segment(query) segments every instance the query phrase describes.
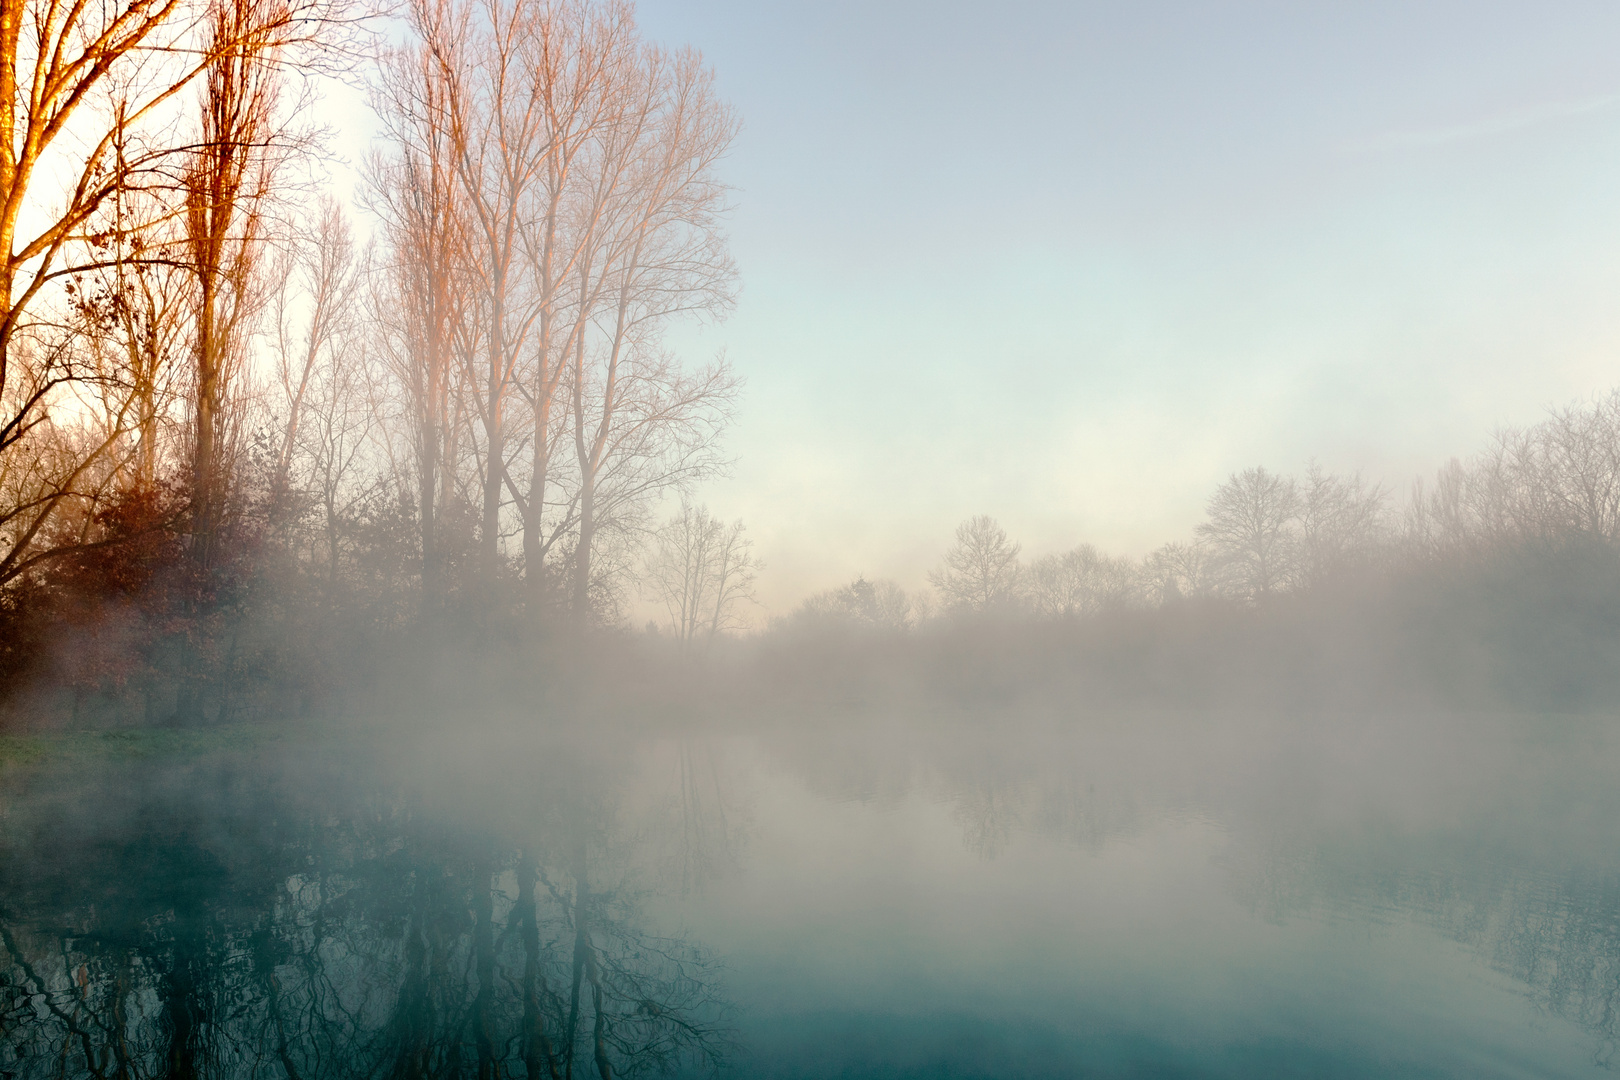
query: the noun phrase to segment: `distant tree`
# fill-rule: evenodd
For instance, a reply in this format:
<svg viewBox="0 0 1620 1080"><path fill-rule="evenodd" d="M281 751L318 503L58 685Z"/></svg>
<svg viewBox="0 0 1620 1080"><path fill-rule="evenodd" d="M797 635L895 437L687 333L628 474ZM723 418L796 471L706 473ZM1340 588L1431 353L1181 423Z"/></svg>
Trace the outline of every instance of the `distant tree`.
<svg viewBox="0 0 1620 1080"><path fill-rule="evenodd" d="M862 576L851 584L814 595L804 602L793 617L798 621L838 623L863 629L894 631L903 631L911 627L919 614L913 601L897 583L887 580L869 581Z"/></svg>
<svg viewBox="0 0 1620 1080"><path fill-rule="evenodd" d="M1042 615L1057 617L1094 614L1106 609L1126 606L1133 601L1138 591L1138 571L1129 559L1106 556L1089 544L1084 544L1068 552L1047 556L1034 562L1026 573L1026 591L1035 610Z"/></svg>
<svg viewBox="0 0 1620 1080"><path fill-rule="evenodd" d="M1313 461L1307 472L1299 507L1299 570L1302 584L1314 584L1337 571L1370 560L1388 533L1385 492L1379 487L1366 485L1358 474L1344 477L1326 473Z"/></svg>
<svg viewBox="0 0 1620 1080"><path fill-rule="evenodd" d="M291 257L274 267L274 378L280 392L276 410L285 410L271 481L272 496L284 497L292 481L294 456L305 433L301 428L324 370L337 366L334 354L344 348L358 318L359 284L361 277L346 212L329 196L320 202L317 217L308 235L294 238ZM300 331L293 326L293 310L303 302L309 309Z"/></svg>
<svg viewBox="0 0 1620 1080"><path fill-rule="evenodd" d="M1549 502L1561 527L1592 537L1610 540L1620 538L1620 391L1615 391L1589 406L1572 406L1556 411L1535 429L1539 471L1551 493Z"/></svg>
<svg viewBox="0 0 1620 1080"><path fill-rule="evenodd" d="M1140 587L1150 603L1164 604L1209 595L1214 585L1208 551L1199 543L1170 542L1150 553L1144 558L1140 576Z"/></svg>
<svg viewBox="0 0 1620 1080"><path fill-rule="evenodd" d="M1408 549L1423 555L1431 555L1452 549L1469 541L1472 535L1471 508L1467 499L1468 475L1461 461L1454 457L1436 473L1434 487L1427 487L1421 477L1414 481L1401 525L1402 541Z"/></svg>
<svg viewBox="0 0 1620 1080"><path fill-rule="evenodd" d="M1229 592L1256 601L1288 587L1295 579L1298 563L1298 521L1301 499L1296 481L1258 467L1234 474L1218 488L1207 505L1207 520L1197 528L1198 537L1207 542L1216 561L1216 568Z"/></svg>
<svg viewBox="0 0 1620 1080"><path fill-rule="evenodd" d="M1423 556L1453 557L1504 545L1549 544L1578 536L1611 544L1620 540L1620 394L1620 390L1596 401L1552 412L1546 420L1527 428L1502 428L1486 451L1467 461L1454 459L1438 472L1431 488L1419 480L1405 510L1401 540L1408 550Z"/></svg>
<svg viewBox="0 0 1620 1080"><path fill-rule="evenodd" d="M712 516L706 507L685 505L656 533L654 550L648 561L648 584L666 607L674 634L684 650L700 643L706 646L720 633L738 627L737 612L742 603L753 600L753 586L762 564L751 554L751 543L740 520L728 524Z"/></svg>
<svg viewBox="0 0 1620 1080"><path fill-rule="evenodd" d="M979 613L1011 605L1017 601L1021 575L1019 557L1021 546L1010 541L1004 529L991 516L979 515L965 521L957 528L953 545L946 553L942 567L929 574L929 581L939 593L946 608Z"/></svg>

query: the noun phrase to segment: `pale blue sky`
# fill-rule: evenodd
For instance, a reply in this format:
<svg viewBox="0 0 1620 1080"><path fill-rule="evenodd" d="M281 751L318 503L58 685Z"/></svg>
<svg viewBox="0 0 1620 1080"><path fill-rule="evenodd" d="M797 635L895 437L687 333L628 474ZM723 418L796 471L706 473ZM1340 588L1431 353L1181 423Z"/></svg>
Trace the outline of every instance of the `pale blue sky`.
<svg viewBox="0 0 1620 1080"><path fill-rule="evenodd" d="M722 346L749 382L732 445L736 474L701 493L718 513L745 517L770 568L761 595L773 611L861 572L918 585L963 516L996 514L1034 555L1086 540L1133 555L1191 532L1208 492L1231 471L1254 464L1297 470L1310 456L1396 485L1481 445L1494 425L1535 420L1544 406L1620 384L1620 4L1534 3L1169 4L747 3L736 0L644 0L639 17L649 37L702 49L745 125L726 172L738 189L732 239L744 282L740 307L726 324L681 337L695 354Z"/></svg>

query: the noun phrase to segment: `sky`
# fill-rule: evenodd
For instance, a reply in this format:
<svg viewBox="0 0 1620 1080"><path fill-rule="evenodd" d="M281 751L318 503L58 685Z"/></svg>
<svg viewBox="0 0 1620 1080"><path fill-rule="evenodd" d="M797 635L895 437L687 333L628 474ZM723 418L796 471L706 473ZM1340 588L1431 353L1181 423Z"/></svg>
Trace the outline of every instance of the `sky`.
<svg viewBox="0 0 1620 1080"><path fill-rule="evenodd" d="M724 323L677 328L670 342L695 364L723 351L746 385L727 445L733 468L694 493L719 516L743 519L762 561L756 624L863 573L922 589L963 518L992 514L1032 557L1087 543L1132 557L1192 534L1216 485L1243 468L1357 470L1403 499L1415 478L1481 448L1498 426L1533 423L1549 408L1620 387L1620 4L1593 2L1041 3L641 0L637 19L650 40L700 49L743 127L721 174L735 189L729 228L741 283L739 306ZM373 128L359 99L333 103L344 145L359 148Z"/></svg>

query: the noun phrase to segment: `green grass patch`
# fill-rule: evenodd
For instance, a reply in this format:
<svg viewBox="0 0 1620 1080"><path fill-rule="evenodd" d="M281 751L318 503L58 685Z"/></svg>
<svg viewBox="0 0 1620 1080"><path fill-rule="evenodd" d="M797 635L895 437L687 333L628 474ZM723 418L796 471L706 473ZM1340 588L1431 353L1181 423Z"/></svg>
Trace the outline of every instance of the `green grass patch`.
<svg viewBox="0 0 1620 1080"><path fill-rule="evenodd" d="M194 729L139 729L24 735L0 735L0 770L22 769L37 766L139 760L183 760L223 752L251 752L286 743L291 733L248 724Z"/></svg>

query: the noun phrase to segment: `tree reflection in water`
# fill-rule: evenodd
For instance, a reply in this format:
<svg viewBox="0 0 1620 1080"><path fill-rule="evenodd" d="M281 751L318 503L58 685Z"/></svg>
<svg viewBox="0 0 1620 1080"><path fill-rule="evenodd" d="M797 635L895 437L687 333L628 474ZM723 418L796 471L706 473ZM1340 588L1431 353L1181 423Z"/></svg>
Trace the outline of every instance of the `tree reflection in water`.
<svg viewBox="0 0 1620 1080"><path fill-rule="evenodd" d="M1038 752L1011 743L951 745L909 772L932 777L935 796L946 802L967 850L993 860L1025 834L1069 842L1091 852L1135 836L1155 819L1190 815L1219 823L1224 845L1217 858L1239 903L1267 923L1348 915L1372 923L1410 919L1468 947L1490 968L1516 981L1540 1009L1584 1028L1598 1039L1596 1061L1611 1068L1620 1063L1620 835L1620 765L1607 753L1569 754L1555 748L1527 751L1517 739L1505 740L1502 757L1483 755L1466 766L1426 759L1391 739L1413 779L1389 789L1370 782L1370 800L1340 800L1337 814L1318 800L1342 758L1330 740L1320 758L1301 757L1293 774L1274 775L1221 761L1221 747L1193 741L1182 769L1171 755L1156 755L1145 768L1125 754L1037 741ZM1368 776L1352 770L1336 780L1342 784L1368 783Z"/></svg>
<svg viewBox="0 0 1620 1080"><path fill-rule="evenodd" d="M1260 918L1279 923L1348 911L1375 923L1396 916L1425 924L1472 950L1482 962L1519 983L1542 1010L1583 1027L1598 1039L1595 1061L1612 1068L1620 1051L1620 873L1559 865L1561 860L1490 847L1479 836L1373 837L1325 833L1312 838L1253 835L1238 838L1222 861L1241 900Z"/></svg>
<svg viewBox="0 0 1620 1080"><path fill-rule="evenodd" d="M581 781L576 762L507 790L549 792L522 805L447 804L441 794L458 784L414 788L404 780L361 783L330 773L320 781L246 780L224 762L154 779L150 770L105 778L103 803L94 818L39 796L13 801L0 854L0 1070L9 1077L196 1077L632 1077L690 1064L718 1068L731 1047L713 959L696 944L646 930L603 782Z"/></svg>

